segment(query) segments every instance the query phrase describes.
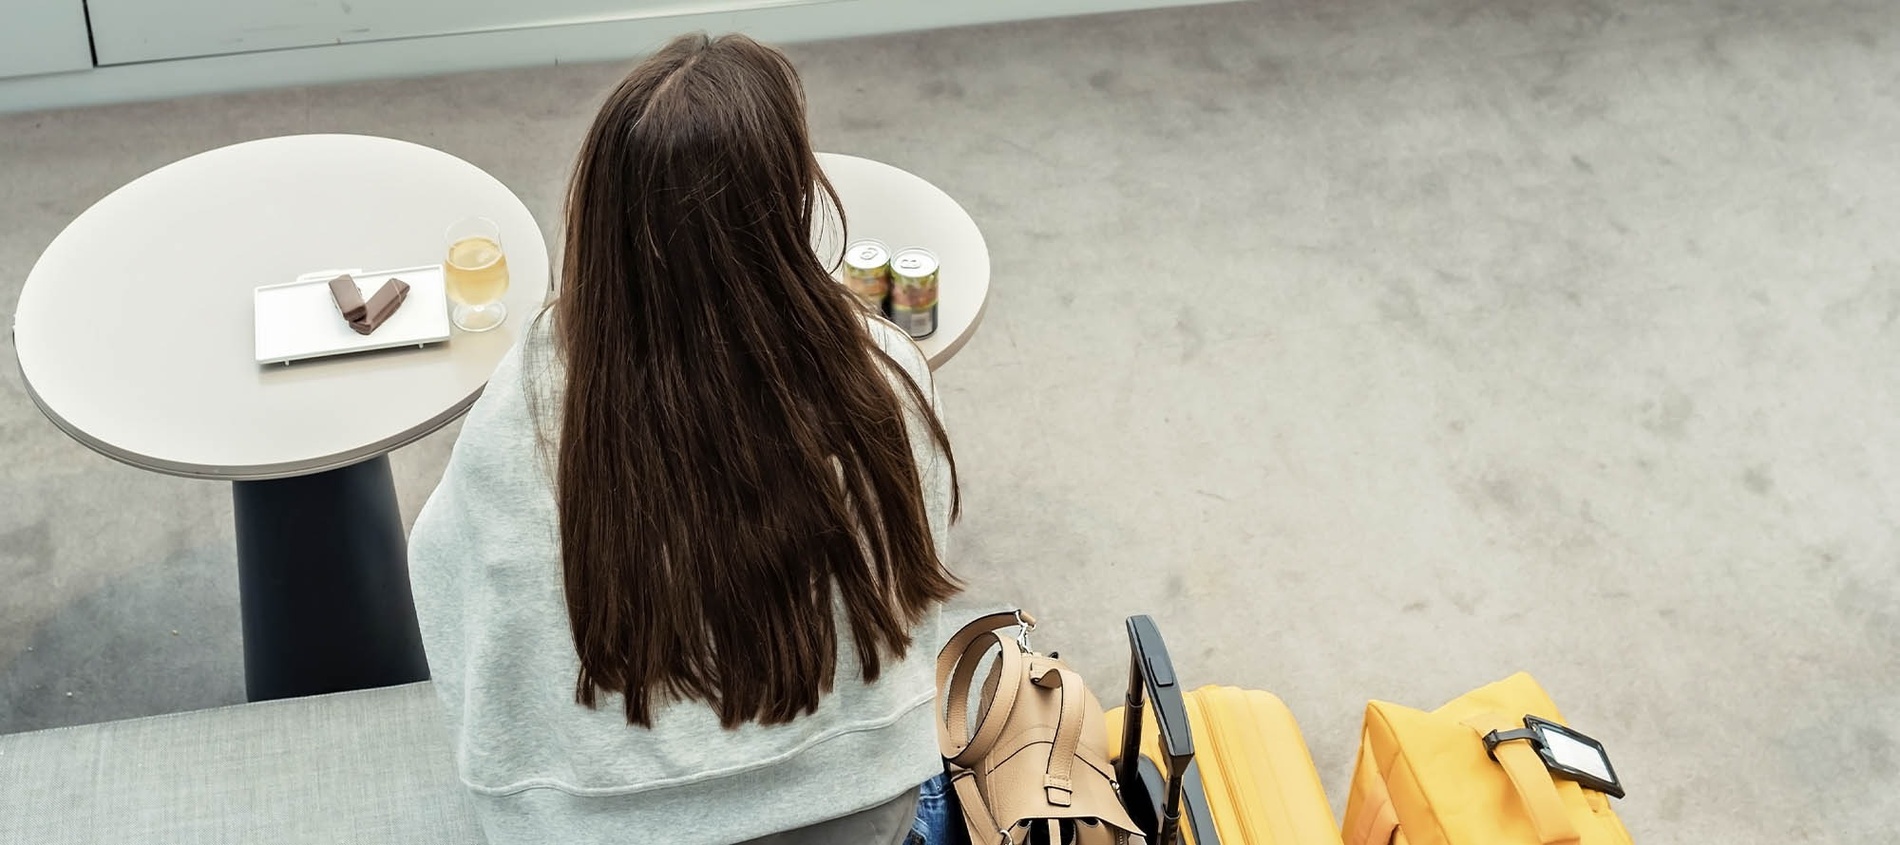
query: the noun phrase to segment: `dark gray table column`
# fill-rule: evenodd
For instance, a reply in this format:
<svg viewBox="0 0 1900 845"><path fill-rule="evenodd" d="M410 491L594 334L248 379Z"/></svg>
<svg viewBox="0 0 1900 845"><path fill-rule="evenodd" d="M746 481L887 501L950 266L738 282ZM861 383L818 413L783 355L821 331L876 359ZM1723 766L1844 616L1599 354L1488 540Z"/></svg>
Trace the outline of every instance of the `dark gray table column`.
<svg viewBox="0 0 1900 845"><path fill-rule="evenodd" d="M339 469L283 479L233 482L247 697L258 701L409 683L429 678L407 573L406 546L388 458L383 456Z"/></svg>

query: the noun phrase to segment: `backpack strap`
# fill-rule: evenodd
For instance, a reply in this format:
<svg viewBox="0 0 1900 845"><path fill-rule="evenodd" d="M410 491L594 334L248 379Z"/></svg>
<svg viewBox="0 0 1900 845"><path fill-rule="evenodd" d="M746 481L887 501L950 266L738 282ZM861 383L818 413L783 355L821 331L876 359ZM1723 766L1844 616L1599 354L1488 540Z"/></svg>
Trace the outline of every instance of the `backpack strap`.
<svg viewBox="0 0 1900 845"><path fill-rule="evenodd" d="M951 771L951 785L961 808L966 829L973 845L987 845L991 842L1007 842L1007 834L999 829L991 815L977 785L975 774L972 770L952 766Z"/></svg>
<svg viewBox="0 0 1900 845"><path fill-rule="evenodd" d="M1540 842L1546 845L1579 845L1580 835L1561 799L1554 781L1537 752L1528 741L1511 740L1497 744L1493 752L1496 760L1508 776L1524 806L1525 811ZM1464 724L1476 731L1480 737L1493 731L1507 731L1524 728L1522 719L1515 719L1495 713L1486 713L1462 720Z"/></svg>
<svg viewBox="0 0 1900 845"><path fill-rule="evenodd" d="M1073 767L1076 760L1085 716L1082 691L1084 687L1080 677L1070 669L1056 666L1044 666L1033 674L1031 681L1037 688L1056 691L1062 698L1052 749L1046 770L1044 784L1047 800L1057 806L1070 806L1073 792Z"/></svg>
<svg viewBox="0 0 1900 845"><path fill-rule="evenodd" d="M980 617L959 630L940 651L937 664L937 686L947 699L947 709L937 719L940 754L957 766L969 767L982 758L1000 738L1010 711L1021 688L1023 658L1015 641L997 632L1001 629L1019 625L1018 612L1006 612ZM1001 644L1000 663L991 677L999 681L993 697L983 705L974 736L969 732L968 715L971 687L982 656L991 646Z"/></svg>

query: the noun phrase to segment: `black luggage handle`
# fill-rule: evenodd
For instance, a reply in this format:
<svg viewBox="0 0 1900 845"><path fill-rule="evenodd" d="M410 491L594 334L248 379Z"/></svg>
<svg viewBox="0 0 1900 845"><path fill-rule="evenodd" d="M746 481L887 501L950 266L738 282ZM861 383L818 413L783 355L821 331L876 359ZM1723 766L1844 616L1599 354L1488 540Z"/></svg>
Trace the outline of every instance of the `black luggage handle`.
<svg viewBox="0 0 1900 845"><path fill-rule="evenodd" d="M1116 765L1116 776L1131 811L1137 808L1136 797L1142 798L1143 815L1154 815L1151 845L1173 845L1177 841L1184 803L1197 845L1220 845L1201 787L1183 693L1157 625L1147 615L1135 615L1126 620L1131 652L1130 677L1125 703L1121 753ZM1143 776L1140 743L1146 704L1150 699L1154 705L1166 772L1155 772L1157 781L1165 777L1165 785L1149 783ZM1161 795L1151 793L1153 786L1161 786Z"/></svg>

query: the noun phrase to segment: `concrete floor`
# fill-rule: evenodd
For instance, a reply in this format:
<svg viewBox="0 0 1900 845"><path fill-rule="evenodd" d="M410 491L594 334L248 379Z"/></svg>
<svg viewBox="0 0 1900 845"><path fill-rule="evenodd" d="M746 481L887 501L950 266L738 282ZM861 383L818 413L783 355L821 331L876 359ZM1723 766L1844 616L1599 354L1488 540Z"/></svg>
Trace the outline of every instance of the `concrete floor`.
<svg viewBox="0 0 1900 845"><path fill-rule="evenodd" d="M1900 492L1900 398L1891 361L1900 342L1900 6L1882 2L1439 2L1286 0L796 46L821 147L890 161L931 179L963 202L989 237L997 274L988 324L939 378L967 487L953 558L977 601L1022 601L1048 620L1038 644L1061 649L1105 692L1122 684L1121 616L1155 613L1187 678L1277 690L1299 715L1331 794L1342 797L1366 697L1428 706L1519 668L1537 673L1577 725L1606 741L1632 793L1620 808L1640 842L1886 842L1900 808L1900 550L1893 511ZM242 688L229 497L225 486L137 472L81 449L39 416L9 365L0 386L0 732L237 702ZM239 140L293 132L357 131L420 141L469 159L515 188L552 234L566 166L615 66L583 65L0 117L0 303L9 310L36 255L72 217L115 186L178 157ZM437 480L453 429L394 455L401 497L411 515Z"/></svg>

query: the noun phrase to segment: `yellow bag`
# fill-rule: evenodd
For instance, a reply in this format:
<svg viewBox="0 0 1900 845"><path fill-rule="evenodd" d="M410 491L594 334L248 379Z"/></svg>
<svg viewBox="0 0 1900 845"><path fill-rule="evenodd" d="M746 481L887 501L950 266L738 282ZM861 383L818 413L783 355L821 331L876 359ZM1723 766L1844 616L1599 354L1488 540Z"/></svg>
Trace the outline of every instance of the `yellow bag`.
<svg viewBox="0 0 1900 845"><path fill-rule="evenodd" d="M1629 834L1611 808L1609 795L1569 779L1553 777L1537 745L1527 739L1526 715L1564 724L1556 706L1531 675L1520 673L1460 697L1430 713L1376 700L1368 705L1360 753L1347 802L1343 826L1346 845L1633 845ZM1494 761L1484 736L1499 731ZM1616 777L1604 762L1610 781Z"/></svg>

